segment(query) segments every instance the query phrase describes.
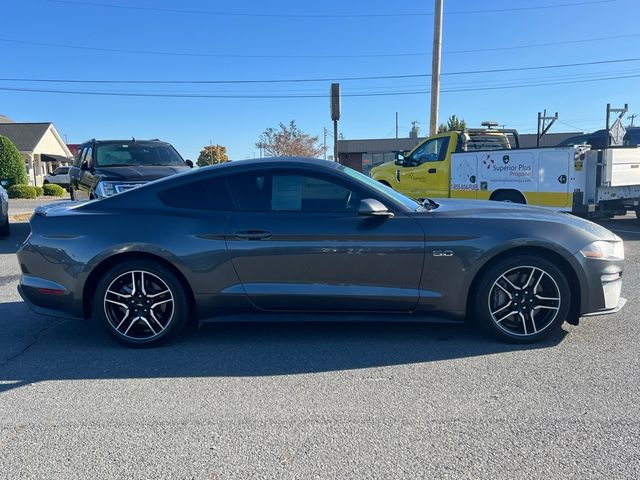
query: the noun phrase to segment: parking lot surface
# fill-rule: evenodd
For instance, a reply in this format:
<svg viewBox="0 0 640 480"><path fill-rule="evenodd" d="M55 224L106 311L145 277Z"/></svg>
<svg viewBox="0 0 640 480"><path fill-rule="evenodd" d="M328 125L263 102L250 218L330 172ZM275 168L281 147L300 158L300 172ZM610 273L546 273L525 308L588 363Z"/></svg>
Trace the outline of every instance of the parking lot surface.
<svg viewBox="0 0 640 480"><path fill-rule="evenodd" d="M20 276L15 251L28 232L28 223L14 223L11 238L0 240L0 478L359 478L625 478L640 479L640 303L637 299L640 283L640 226L632 216L603 223L626 240L625 308L616 315L583 319L578 328L565 324L562 332L544 343L531 346L516 346L490 341L472 326L382 323L217 324L190 331L172 343L155 349L129 350L111 341L95 322L76 322L36 316L22 303L15 289Z"/></svg>

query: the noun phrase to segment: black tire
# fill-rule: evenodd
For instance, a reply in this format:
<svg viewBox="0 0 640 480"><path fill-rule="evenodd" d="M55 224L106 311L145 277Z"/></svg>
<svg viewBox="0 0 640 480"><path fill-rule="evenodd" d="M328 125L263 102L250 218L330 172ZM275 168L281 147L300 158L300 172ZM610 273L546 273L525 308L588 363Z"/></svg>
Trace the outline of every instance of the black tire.
<svg viewBox="0 0 640 480"><path fill-rule="evenodd" d="M73 201L77 200L75 198L74 192L74 189L71 187L69 188L70 198Z"/></svg>
<svg viewBox="0 0 640 480"><path fill-rule="evenodd" d="M635 211L636 219L640 224L640 207L636 207Z"/></svg>
<svg viewBox="0 0 640 480"><path fill-rule="evenodd" d="M571 304L571 292L569 284L563 272L550 261L534 255L514 255L498 262L487 270L478 282L471 305L473 310L469 313L485 331L498 339L514 343L534 343L547 337L559 329L568 316Z"/></svg>
<svg viewBox="0 0 640 480"><path fill-rule="evenodd" d="M522 204L526 204L526 200L524 199L523 195L517 192L509 191L503 191L497 193L491 200L511 203Z"/></svg>
<svg viewBox="0 0 640 480"><path fill-rule="evenodd" d="M5 220L0 228L0 237L6 237L10 236L10 224L8 216L5 219Z"/></svg>
<svg viewBox="0 0 640 480"><path fill-rule="evenodd" d="M123 344L132 347L149 347L174 338L181 332L187 320L189 311L185 289L173 272L161 264L147 260L130 260L118 264L111 268L104 274L96 287L93 302L93 314L113 337ZM135 291L132 285L132 277L136 282ZM160 293L166 288L169 293ZM132 293L135 294L130 298L125 298ZM145 286L141 287L141 279Z"/></svg>

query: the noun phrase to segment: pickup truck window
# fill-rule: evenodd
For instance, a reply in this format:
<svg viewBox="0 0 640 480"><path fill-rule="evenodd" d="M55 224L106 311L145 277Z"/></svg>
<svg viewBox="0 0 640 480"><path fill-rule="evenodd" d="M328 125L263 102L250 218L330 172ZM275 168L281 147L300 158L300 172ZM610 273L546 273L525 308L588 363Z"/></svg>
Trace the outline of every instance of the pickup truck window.
<svg viewBox="0 0 640 480"><path fill-rule="evenodd" d="M449 142L449 137L440 137L426 142L422 145L411 155L413 161L420 165L427 162L443 161L446 157L446 154Z"/></svg>

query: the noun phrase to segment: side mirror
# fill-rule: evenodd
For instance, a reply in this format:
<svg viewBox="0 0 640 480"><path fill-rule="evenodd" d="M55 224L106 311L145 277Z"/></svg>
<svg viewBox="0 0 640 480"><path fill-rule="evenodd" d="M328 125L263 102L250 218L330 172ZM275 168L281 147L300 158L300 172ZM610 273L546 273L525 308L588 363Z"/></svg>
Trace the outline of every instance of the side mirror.
<svg viewBox="0 0 640 480"><path fill-rule="evenodd" d="M193 168L194 167L194 163L190 159L186 159L185 162L190 168Z"/></svg>
<svg viewBox="0 0 640 480"><path fill-rule="evenodd" d="M395 165L402 166L404 165L405 161L404 152L396 152L395 157Z"/></svg>
<svg viewBox="0 0 640 480"><path fill-rule="evenodd" d="M362 216L369 216L390 217L394 216L393 212L390 212L385 205L381 202L375 199L368 198L361 200L358 211L358 214Z"/></svg>
<svg viewBox="0 0 640 480"><path fill-rule="evenodd" d="M56 174L55 171L53 171L48 175L53 176L57 175Z"/></svg>
<svg viewBox="0 0 640 480"><path fill-rule="evenodd" d="M83 161L80 167L81 170L84 171L89 171L90 169L90 167L87 161Z"/></svg>

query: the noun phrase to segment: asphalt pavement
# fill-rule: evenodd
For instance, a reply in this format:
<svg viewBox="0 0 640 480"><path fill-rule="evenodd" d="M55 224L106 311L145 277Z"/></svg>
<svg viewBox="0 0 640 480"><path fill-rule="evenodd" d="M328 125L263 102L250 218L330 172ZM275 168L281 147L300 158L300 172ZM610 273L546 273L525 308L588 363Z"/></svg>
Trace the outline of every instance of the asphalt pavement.
<svg viewBox="0 0 640 480"><path fill-rule="evenodd" d="M542 344L523 347L494 342L471 326L385 323L216 324L190 331L171 344L154 349L128 350L111 341L95 322L74 322L32 315L15 291L20 272L14 252L28 232L27 224L13 224L12 237L0 241L0 478L179 478L183 479L312 478L466 478L473 479L640 478L640 303L637 298L640 281L640 225L631 217L604 223L625 239L627 259L623 293L630 301L619 314L585 319L576 327L565 324L562 332Z"/></svg>

